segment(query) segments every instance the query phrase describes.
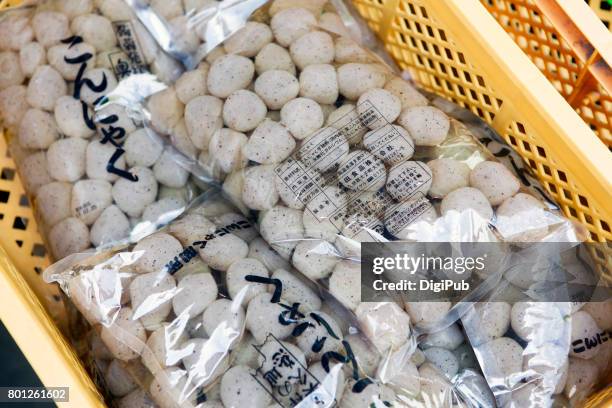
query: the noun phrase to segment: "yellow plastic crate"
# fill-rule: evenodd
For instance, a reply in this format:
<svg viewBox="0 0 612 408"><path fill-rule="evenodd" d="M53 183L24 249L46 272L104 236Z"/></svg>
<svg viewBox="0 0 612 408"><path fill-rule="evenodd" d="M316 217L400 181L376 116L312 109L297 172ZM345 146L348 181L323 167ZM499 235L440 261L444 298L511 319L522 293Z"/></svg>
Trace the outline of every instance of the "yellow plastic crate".
<svg viewBox="0 0 612 408"><path fill-rule="evenodd" d="M612 160L606 148L555 89L505 33L478 0L352 0L384 42L401 67L410 71L420 86L444 96L470 109L491 124L528 162L567 215L589 227L594 240L612 242L610 227L612 220ZM58 405L82 408L105 406L101 398L73 351L61 335L50 316L59 310L56 289L42 283L38 274L49 262L41 251L41 242L31 210L23 203L24 194L13 164L7 154L4 138L0 137L0 243L0 316L45 385L70 387L70 402ZM602 395L593 398L600 405L609 398ZM19 1L0 1L0 8Z"/></svg>
<svg viewBox="0 0 612 408"><path fill-rule="evenodd" d="M612 3L607 0L590 0L592 11L585 2L578 0L480 0L483 4L512 38L530 58L581 117L608 147L612 151L612 69L612 36L604 24L610 25L612 18Z"/></svg>

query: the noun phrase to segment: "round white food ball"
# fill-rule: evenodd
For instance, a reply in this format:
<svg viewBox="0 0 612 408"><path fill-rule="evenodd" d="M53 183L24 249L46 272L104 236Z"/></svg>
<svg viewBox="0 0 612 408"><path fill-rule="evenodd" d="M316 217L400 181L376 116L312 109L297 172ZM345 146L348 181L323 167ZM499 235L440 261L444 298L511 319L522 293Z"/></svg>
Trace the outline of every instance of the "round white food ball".
<svg viewBox="0 0 612 408"><path fill-rule="evenodd" d="M443 198L452 191L469 186L469 179L470 169L465 163L449 158L439 158L428 162L427 165L430 169L432 173L432 184L429 193L432 197L439 198Z"/></svg>
<svg viewBox="0 0 612 408"><path fill-rule="evenodd" d="M340 408L368 408L373 406L375 407L384 405L381 394L381 387L375 382L370 383L360 392L354 392L353 387L356 382L352 377L347 383L343 392L343 396L340 402Z"/></svg>
<svg viewBox="0 0 612 408"><path fill-rule="evenodd" d="M44 47L40 44L36 42L32 42L23 46L19 51L19 57L21 68L22 73L27 77L31 77L37 67L45 64L46 60L46 53Z"/></svg>
<svg viewBox="0 0 612 408"><path fill-rule="evenodd" d="M423 324L434 324L444 317L451 308L451 303L447 301L421 301L417 302L406 302L405 308L411 319L411 322L416 325Z"/></svg>
<svg viewBox="0 0 612 408"><path fill-rule="evenodd" d="M115 358L124 361L132 360L140 355L145 345L146 339L146 333L145 329L139 320L134 318L132 309L129 307L122 307L113 320L112 324L102 327L101 335L101 339L111 352Z"/></svg>
<svg viewBox="0 0 612 408"><path fill-rule="evenodd" d="M217 286L215 281L211 274L206 273L195 273L184 277L178 282L176 295L173 297L172 302L174 313L178 316L185 314L189 316L195 316L201 313L216 299L218 292Z"/></svg>
<svg viewBox="0 0 612 408"><path fill-rule="evenodd" d="M166 233L156 233L142 239L133 249L131 253L136 257L136 261L133 265L134 270L139 273L150 273L163 271L167 264L182 252L183 248L181 244L177 239Z"/></svg>
<svg viewBox="0 0 612 408"><path fill-rule="evenodd" d="M257 94L265 103L270 110L279 110L288 102L296 97L300 91L300 85L295 76L283 70L269 70L260 75L255 82L254 89Z"/></svg>
<svg viewBox="0 0 612 408"><path fill-rule="evenodd" d="M265 119L267 111L266 105L257 94L247 90L237 90L230 95L226 100L223 109L223 118L226 126L240 132L246 132L254 129Z"/></svg>
<svg viewBox="0 0 612 408"><path fill-rule="evenodd" d="M487 198L493 206L499 205L505 200L515 195L520 188L520 182L503 164L490 161L484 161L477 165L471 172L469 177L471 186L479 189Z"/></svg>
<svg viewBox="0 0 612 408"><path fill-rule="evenodd" d="M549 225L555 222L550 219L544 203L529 194L523 193L519 193L502 202L496 212L497 217L496 222L496 227L505 240L511 241L534 242L540 241L548 232Z"/></svg>
<svg viewBox="0 0 612 408"><path fill-rule="evenodd" d="M440 209L443 216L452 211L462 213L469 209L471 210L487 221L491 219L493 215L493 210L488 200L480 190L470 187L464 187L453 191L445 196L442 201Z"/></svg>
<svg viewBox="0 0 612 408"><path fill-rule="evenodd" d="M153 173L150 169L142 167L133 167L128 171L133 175L139 179L136 182L125 178L118 179L114 184L112 190L113 199L120 209L126 213L129 217L139 217L143 212L145 207L155 201L158 190L158 184Z"/></svg>
<svg viewBox="0 0 612 408"><path fill-rule="evenodd" d="M82 78L84 83L88 80L98 86L105 83L106 87L102 88L98 91L94 90L87 86L83 86L80 90L79 99L91 106L113 91L117 86L118 82L114 74L110 69L104 68L95 68L85 72ZM158 117L162 117L161 113L169 111L171 112L170 105L165 106L163 111L157 111L153 109L151 104L148 105L151 111L152 123L155 124Z"/></svg>
<svg viewBox="0 0 612 408"><path fill-rule="evenodd" d="M361 150L354 150L345 157L338 168L338 177L340 184L352 190L361 191L376 191L383 187L387 179L386 169L382 161L367 151ZM390 173L389 178L393 175Z"/></svg>
<svg viewBox="0 0 612 408"><path fill-rule="evenodd" d="M230 54L236 54L248 57L255 57L263 47L272 42L273 38L272 32L269 26L265 24L251 21L246 23L241 29L225 40L224 45L225 51Z"/></svg>
<svg viewBox="0 0 612 408"><path fill-rule="evenodd" d="M402 107L402 110L409 108L420 106L426 106L428 103L428 99L424 96L405 80L399 77L394 77L385 84L384 89L390 92L400 99Z"/></svg>
<svg viewBox="0 0 612 408"><path fill-rule="evenodd" d="M180 333L171 326L172 325L164 324L149 335L145 347L142 352L141 359L143 364L151 373L155 375L161 370L178 363L187 351L180 348L187 340L185 332Z"/></svg>
<svg viewBox="0 0 612 408"><path fill-rule="evenodd" d="M523 354L523 348L513 339L506 337L499 337L483 345L490 351L486 354L488 359L491 359L491 366L496 368L501 375L506 378L514 374L521 372L522 368Z"/></svg>
<svg viewBox="0 0 612 408"><path fill-rule="evenodd" d="M355 312L358 319L366 335L371 339L378 350L383 353L391 349L395 349L403 345L410 335L410 318L397 304L390 302L368 302L359 304Z"/></svg>
<svg viewBox="0 0 612 408"><path fill-rule="evenodd" d="M346 217L347 195L339 188L333 185L329 185L317 190L314 197L306 203L306 208L304 212L303 221L306 237L313 238L325 239L331 242L335 241L336 237L341 231L344 226L344 218Z"/></svg>
<svg viewBox="0 0 612 408"><path fill-rule="evenodd" d="M246 318L246 326L258 343L264 342L269 334L274 335L278 340L282 340L286 338L291 334L292 328L290 325L282 325L277 317L286 310L277 303L272 303L272 294L267 293L263 293L254 297L248 304Z"/></svg>
<svg viewBox="0 0 612 408"><path fill-rule="evenodd" d="M303 35L291 43L290 50L290 54L297 67L302 70L309 65L316 64L329 64L333 62L335 54L335 50L332 37L327 33L320 31L314 31Z"/></svg>
<svg viewBox="0 0 612 408"><path fill-rule="evenodd" d="M82 37L85 42L94 46L97 51L99 52L111 49L115 46L117 39L115 32L111 23L107 18L96 14L85 14L72 19L71 28L74 34Z"/></svg>
<svg viewBox="0 0 612 408"><path fill-rule="evenodd" d="M74 184L72 191L71 206L72 216L81 220L87 225L92 225L103 211L105 209L112 204L111 184L103 180L80 180Z"/></svg>
<svg viewBox="0 0 612 408"><path fill-rule="evenodd" d="M416 199L405 201L397 205L393 205L387 208L385 212L385 225L388 231L397 238L403 240L418 240L418 237L423 233L423 229L431 228L437 218L437 213L435 208L427 198L422 197Z"/></svg>
<svg viewBox="0 0 612 408"><path fill-rule="evenodd" d="M84 119L82 102L68 95L59 97L55 103L54 114L55 120L60 131L66 136L80 138L88 138L95 134L96 130L89 127ZM93 114L90 108L86 107L88 117L93 118Z"/></svg>
<svg viewBox="0 0 612 408"><path fill-rule="evenodd" d="M77 77L82 66L85 65L85 71L94 67L96 51L92 45L83 42L78 44L60 44L52 46L47 53L47 59L50 65L54 68L68 81L74 81ZM65 60L68 59L75 59L85 54L91 54L92 58L80 64L73 64Z"/></svg>
<svg viewBox="0 0 612 408"><path fill-rule="evenodd" d="M22 85L15 85L0 91L0 119L4 125L9 129L13 129L14 127L18 126L24 114L30 107L27 101L27 88Z"/></svg>
<svg viewBox="0 0 612 408"><path fill-rule="evenodd" d="M292 262L296 269L297 269L309 278L313 280L323 279L330 275L336 264L340 261L341 257L333 245L326 241L320 240L303 240L298 243L293 254Z"/></svg>
<svg viewBox="0 0 612 408"><path fill-rule="evenodd" d="M392 125L386 125L378 129L368 132L363 138L363 143L364 147L377 157L382 160L387 164L392 166L410 159L414 153L414 143L408 132L402 126Z"/></svg>
<svg viewBox="0 0 612 408"><path fill-rule="evenodd" d="M417 146L435 146L443 142L447 137L450 127L450 121L447 115L442 111L434 107L428 106L416 106L418 107L407 108L402 111L398 119L398 123L406 129L411 135Z"/></svg>
<svg viewBox="0 0 612 408"><path fill-rule="evenodd" d="M244 240L233 234L225 234L227 235L217 236L207 243L206 247L198 250L201 258L212 268L222 271L226 271L230 265L237 261L246 257L248 253L248 245Z"/></svg>
<svg viewBox="0 0 612 408"><path fill-rule="evenodd" d="M323 126L324 120L324 114L319 104L312 100L307 98L297 98L283 105L281 112L281 121L289 130L296 139L300 140L304 139Z"/></svg>
<svg viewBox="0 0 612 408"><path fill-rule="evenodd" d="M319 296L294 273L283 269L277 269L272 275L272 279L278 279L282 284L282 294L281 298L285 303L290 304L299 303L301 312L309 312L319 310L322 304ZM269 292L273 292L274 288L269 286ZM339 335L342 334L338 332L335 334Z"/></svg>
<svg viewBox="0 0 612 408"><path fill-rule="evenodd" d="M238 169L244 168L248 162L247 158L243 154L243 149L249 140L245 134L229 129L225 128L217 131L213 136L210 142L209 149L209 154L214 161L213 166L218 166L222 172L229 173Z"/></svg>
<svg viewBox="0 0 612 408"><path fill-rule="evenodd" d="M48 171L48 163L46 155L44 151L40 151L24 158L19 164L19 170L25 190L34 195L40 187L53 181Z"/></svg>
<svg viewBox="0 0 612 408"><path fill-rule="evenodd" d="M342 334L340 327L332 317L321 311L311 312L306 318L301 321L309 324L304 331L297 338L296 343L304 353L306 357L309 361L318 360L327 352L334 352L339 353L343 351L343 346L341 342ZM318 339L327 338L319 351L315 351L314 346ZM327 322L327 327L321 321Z"/></svg>
<svg viewBox="0 0 612 408"><path fill-rule="evenodd" d="M18 51L32 41L34 34L30 23L30 19L28 15L16 13L6 13L0 22L0 49L5 50L11 50Z"/></svg>
<svg viewBox="0 0 612 408"><path fill-rule="evenodd" d="M18 133L19 144L23 147L29 149L47 149L55 140L59 138L59 134L53 117L49 113L36 109L29 109L24 115L21 121Z"/></svg>
<svg viewBox="0 0 612 408"><path fill-rule="evenodd" d="M329 289L332 295L348 308L354 311L360 303L361 279L361 272L360 263L348 260L344 260L335 265L329 280Z"/></svg>
<svg viewBox="0 0 612 408"><path fill-rule="evenodd" d="M175 89L178 98L183 104L187 104L195 97L206 95L208 91L207 86L207 79L209 67L207 63L197 69L185 72L177 81L175 85Z"/></svg>
<svg viewBox="0 0 612 408"><path fill-rule="evenodd" d="M570 356L585 359L591 359L597 355L602 347L596 347L586 348L585 339L591 340L597 337L602 331L597 325L594 319L585 311L578 311L571 316L571 344L573 345L575 342L582 341L582 347L572 347L570 350Z"/></svg>
<svg viewBox="0 0 612 408"><path fill-rule="evenodd" d="M424 163L419 161L407 161L394 166L390 169L386 184L386 189L390 196L399 201L405 201L410 200L416 197L426 196L432 183L432 173L428 166Z"/></svg>
<svg viewBox="0 0 612 408"><path fill-rule="evenodd" d="M268 270L289 269L290 267L289 263L281 257L267 244L263 238L259 237L250 242L248 257L260 261Z"/></svg>
<svg viewBox="0 0 612 408"><path fill-rule="evenodd" d="M258 259L250 258L251 254L249 251L249 257L235 262L227 270L225 279L228 292L232 299L240 299L242 305L246 306L253 297L266 292L266 286L261 284L246 281L246 275L258 276L266 278L269 276L268 269Z"/></svg>
<svg viewBox="0 0 612 408"><path fill-rule="evenodd" d="M212 64L209 71L207 81L208 89L211 94L220 98L227 98L234 92L242 89L246 89L253 79L255 67L253 63L250 59L237 55L229 54L216 59Z"/></svg>
<svg viewBox="0 0 612 408"><path fill-rule="evenodd" d="M92 226L90 232L90 240L94 247L96 247L121 240L129 236L131 228L129 220L125 214L115 205L110 205L103 211Z"/></svg>
<svg viewBox="0 0 612 408"><path fill-rule="evenodd" d="M18 54L9 51L0 53L0 90L14 85L20 85L24 81L25 77L24 73L22 71Z"/></svg>
<svg viewBox="0 0 612 408"><path fill-rule="evenodd" d="M64 39L68 38L71 34L69 26L69 21L66 15L58 12L50 11L41 11L32 17L32 25L35 37L38 42L44 46L48 47L57 43Z"/></svg>
<svg viewBox="0 0 612 408"><path fill-rule="evenodd" d="M239 407L266 408L272 401L271 395L267 392L251 374L251 369L246 366L242 366L238 365L231 368L224 374L221 383L221 398L224 405L228 407Z"/></svg>
<svg viewBox="0 0 612 408"><path fill-rule="evenodd" d="M460 328L456 323L442 330L431 333L426 337L421 346L424 350L430 347L440 347L449 350L454 350L462 344L465 340Z"/></svg>
<svg viewBox="0 0 612 408"><path fill-rule="evenodd" d="M48 170L50 176L59 181L75 182L82 177L85 173L86 150L89 143L86 140L78 138L65 138L55 141L49 148L47 152Z"/></svg>
<svg viewBox="0 0 612 408"><path fill-rule="evenodd" d="M80 220L76 218L67 218L55 225L49 232L49 241L53 255L58 260L62 259L68 255L85 251L90 246L89 235L89 231L86 225Z"/></svg>
<svg viewBox="0 0 612 408"><path fill-rule="evenodd" d="M306 203L310 198L313 191L318 191L318 188L323 187L323 180L321 175L315 170L307 166L299 160L295 160L292 158L281 163L277 168L277 176L275 179L276 188L281 199L288 207L296 209L303 209ZM308 180L310 183L305 183L301 180Z"/></svg>
<svg viewBox="0 0 612 408"><path fill-rule="evenodd" d="M264 72L272 70L283 70L295 76L296 72L296 68L288 51L284 48L274 43L270 43L263 47L257 55L255 59L255 68L258 75L262 75Z"/></svg>
<svg viewBox="0 0 612 408"><path fill-rule="evenodd" d="M300 74L299 81L299 92L300 96L311 99L321 104L332 104L338 99L339 93L336 70L333 65L325 64L312 64L305 67Z"/></svg>
<svg viewBox="0 0 612 408"><path fill-rule="evenodd" d="M347 27L344 24L341 17L337 13L331 12L324 12L319 18L319 26L327 31L346 37L350 37L351 34Z"/></svg>
<svg viewBox="0 0 612 408"><path fill-rule="evenodd" d="M211 139L214 133L223 127L223 121L222 117L223 107L223 101L215 97L206 95L193 98L186 106L184 115L185 121L189 136L194 146L200 150L207 150Z"/></svg>
<svg viewBox="0 0 612 408"><path fill-rule="evenodd" d="M388 91L380 88L375 88L367 91L360 96L357 103L357 110L363 123L371 129L377 129L392 123L398 118L401 112L401 102L397 97Z"/></svg>
<svg viewBox="0 0 612 408"><path fill-rule="evenodd" d="M246 158L257 163L266 164L280 163L289 157L295 148L296 142L288 130L280 123L267 119L265 119L254 131L246 143L242 151Z"/></svg>
<svg viewBox="0 0 612 408"><path fill-rule="evenodd" d="M373 55L368 51L348 36L337 38L335 44L335 62L340 64L351 63L365 63L374 61Z"/></svg>
<svg viewBox="0 0 612 408"><path fill-rule="evenodd" d="M582 400L592 393L594 387L598 380L598 372L597 365L591 360L587 360L576 358L570 358L569 360L568 373L564 393L567 398L572 398L578 401Z"/></svg>
<svg viewBox="0 0 612 408"><path fill-rule="evenodd" d="M298 242L304 238L304 229L302 221L302 211L281 206L276 206L264 213L259 222L261 235L285 260L291 258L291 252L296 246Z"/></svg>
<svg viewBox="0 0 612 408"><path fill-rule="evenodd" d="M174 89L170 87L163 90L152 95L147 102L147 106L150 114L152 127L160 133L169 134L179 122L184 115L188 126L190 125L185 111L185 107L178 97Z"/></svg>
<svg viewBox="0 0 612 408"><path fill-rule="evenodd" d="M432 401L440 401L443 405L450 404L452 398L453 386L440 370L430 363L426 362L419 367L418 372L420 379L421 396L426 399Z"/></svg>
<svg viewBox="0 0 612 408"><path fill-rule="evenodd" d="M67 87L66 83L60 74L53 68L47 65L43 65L36 68L28 84L27 91L27 102L33 107L48 111L53 111L57 99L62 96L67 94ZM3 63L0 60L0 65Z"/></svg>
<svg viewBox="0 0 612 408"><path fill-rule="evenodd" d="M147 167L151 167L157 162L161 155L163 150L163 141L153 132L147 128L141 128L128 135L123 147L125 151L125 160L128 166L132 167L136 166Z"/></svg>
<svg viewBox="0 0 612 408"><path fill-rule="evenodd" d="M270 24L272 31L277 42L284 47L289 47L293 42L309 32L317 25L317 20L311 12L302 8L289 8L274 14Z"/></svg>
<svg viewBox="0 0 612 408"><path fill-rule="evenodd" d="M368 128L363 125L354 105L350 104L346 104L330 113L326 121L326 126L332 127L338 129L345 137L351 146L359 144L364 136L368 132Z"/></svg>
<svg viewBox="0 0 612 408"><path fill-rule="evenodd" d="M151 331L156 330L159 326L166 318L172 310L172 295L176 290L176 283L174 278L170 275L163 271L159 271L151 273L142 274L134 278L129 285L130 298L135 317L140 321L147 330Z"/></svg>
<svg viewBox="0 0 612 408"><path fill-rule="evenodd" d="M174 128L170 136L170 141L173 147L174 147L181 153L189 159L194 160L197 158L198 154L197 148L194 145L190 137L184 120L180 120L178 124Z"/></svg>
<svg viewBox="0 0 612 408"><path fill-rule="evenodd" d="M161 155L155 164L153 170L155 177L159 183L172 188L179 188L185 185L189 176L189 172L181 166L180 160L180 156L174 149L166 148Z"/></svg>
<svg viewBox="0 0 612 408"><path fill-rule="evenodd" d="M245 324L245 313L239 302L233 301L226 299L218 299L209 305L203 315L203 325L206 332L209 337L218 341L223 341L224 348L231 349L238 344Z"/></svg>
<svg viewBox="0 0 612 408"><path fill-rule="evenodd" d="M70 217L72 184L63 182L53 182L40 187L37 192L36 197L36 208L45 225L49 228L66 218Z"/></svg>
<svg viewBox="0 0 612 408"><path fill-rule="evenodd" d="M356 100L368 90L383 87L386 81L386 75L379 67L373 64L349 63L339 67L337 72L338 76L338 81L340 94L351 100Z"/></svg>
<svg viewBox="0 0 612 408"><path fill-rule="evenodd" d="M278 202L279 196L275 186L275 182L276 174L274 165L261 165L251 167L245 170L243 187L242 192L242 199L245 205L252 209L261 210L266 210L271 208Z"/></svg>
<svg viewBox="0 0 612 408"><path fill-rule="evenodd" d="M132 378L130 373L122 366L119 360L112 360L104 374L105 385L107 385L111 394L115 397L120 397L125 395L137 387L137 385Z"/></svg>
<svg viewBox="0 0 612 408"><path fill-rule="evenodd" d="M111 143L103 144L98 140L93 140L87 145L86 156L86 173L88 178L105 180L112 182L118 179L119 176L108 171L107 167L112 157L115 153L117 149ZM125 156L122 156L115 162L114 167L121 170L125 170Z"/></svg>
<svg viewBox="0 0 612 408"><path fill-rule="evenodd" d="M480 344L503 336L508 330L510 323L511 306L505 302L499 302L478 303L474 305L475 317L479 323L480 329L475 339L472 340L474 344Z"/></svg>

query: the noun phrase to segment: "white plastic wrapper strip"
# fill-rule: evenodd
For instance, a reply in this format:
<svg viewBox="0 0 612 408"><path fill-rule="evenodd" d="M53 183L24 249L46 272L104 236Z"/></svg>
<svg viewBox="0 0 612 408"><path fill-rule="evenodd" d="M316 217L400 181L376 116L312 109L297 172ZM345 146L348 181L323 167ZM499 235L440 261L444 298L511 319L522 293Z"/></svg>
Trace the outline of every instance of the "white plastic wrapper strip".
<svg viewBox="0 0 612 408"><path fill-rule="evenodd" d="M435 400L446 406L492 406L493 397L477 369L476 359L457 325L419 340L412 336L409 318L393 303L370 304L356 316L323 288L311 282L289 266L258 234L253 224L226 202L209 193L201 198L201 202L166 227L135 244L92 255L76 255L59 262L44 273L47 280L58 282L100 336L93 336L92 351L103 372L109 391L119 399L118 406L201 407L321 407L421 406ZM344 261L345 269L350 270L352 261Z"/></svg>
<svg viewBox="0 0 612 408"><path fill-rule="evenodd" d="M162 137L143 125L142 110L137 108L142 99L165 88L182 73L182 67L163 52L124 2L113 0L82 0L70 1L51 0L32 2L31 6L3 11L0 17L0 58L3 68L0 74L0 117L10 139L10 148L25 188L33 204L52 257L58 259L75 252L148 233L181 212L195 191L181 157Z"/></svg>

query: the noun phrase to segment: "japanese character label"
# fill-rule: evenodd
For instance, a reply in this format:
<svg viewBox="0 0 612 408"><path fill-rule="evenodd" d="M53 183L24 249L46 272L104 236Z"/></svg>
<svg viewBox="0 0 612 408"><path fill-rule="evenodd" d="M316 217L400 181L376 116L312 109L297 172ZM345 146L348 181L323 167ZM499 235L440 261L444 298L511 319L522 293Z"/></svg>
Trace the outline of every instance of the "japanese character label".
<svg viewBox="0 0 612 408"><path fill-rule="evenodd" d="M145 73L149 72L149 70L135 34L134 27L130 21L115 21L113 25L118 42L121 51L113 52L108 55L109 61L119 81L131 75Z"/></svg>
<svg viewBox="0 0 612 408"><path fill-rule="evenodd" d="M610 340L610 333L605 330L591 337L587 337L576 340L572 342L572 349L574 353L579 354L595 348Z"/></svg>
<svg viewBox="0 0 612 408"><path fill-rule="evenodd" d="M188 246L165 265L165 269L169 274L173 275L183 268L184 265L188 263L198 255L197 251L205 248L209 242L216 238L224 236L233 232L253 228L250 222L246 220L239 220L232 223L216 229L211 233L205 235L199 240L192 242L192 244Z"/></svg>
<svg viewBox="0 0 612 408"><path fill-rule="evenodd" d="M263 358L263 363L250 373L258 382L273 398L280 406L290 408L305 400L312 402L305 405L310 406L332 407L336 404L334 396L329 394L326 387L322 387L320 382L293 353L274 336L270 333L262 345L252 345Z"/></svg>

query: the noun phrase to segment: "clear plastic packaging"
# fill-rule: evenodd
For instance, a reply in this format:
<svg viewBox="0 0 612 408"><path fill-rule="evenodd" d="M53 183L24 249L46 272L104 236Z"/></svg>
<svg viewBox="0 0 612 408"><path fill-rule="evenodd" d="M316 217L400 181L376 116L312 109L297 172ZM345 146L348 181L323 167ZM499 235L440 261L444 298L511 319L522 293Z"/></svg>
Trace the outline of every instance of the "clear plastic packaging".
<svg viewBox="0 0 612 408"><path fill-rule="evenodd" d="M59 262L45 272L47 281L58 282L100 336L93 336L91 349L95 360L102 369L105 383L121 407L138 405L168 407L186 406L267 407L272 405L309 407L338 405L346 407L395 406L418 406L432 402L446 405L479 406L479 401L492 401L493 397L477 367L476 360L457 324L441 332L417 338L411 331L410 318L394 303L371 303L354 313L345 307L326 290L294 270L263 241L253 224L236 209L210 191L196 205L163 229L134 244L95 254L74 255ZM347 271L353 261L345 260Z"/></svg>
<svg viewBox="0 0 612 408"><path fill-rule="evenodd" d="M612 342L610 338L610 329L612 325L612 302L609 288L601 283L591 284L587 282L598 282L589 254L590 250L602 252L606 244L586 244L567 251L560 251L559 269L555 268L552 257L534 262L524 262L519 269L509 270L491 294L462 317L463 326L499 406L504 407L526 407L579 406L592 394L607 383L612 367ZM563 294L558 302L548 298L545 292ZM546 252L546 248L536 244L538 252ZM575 301L568 301L577 294L582 296Z"/></svg>
<svg viewBox="0 0 612 408"><path fill-rule="evenodd" d="M159 135L143 124L142 110L137 107L144 98L163 89L183 72L181 65L165 54L124 2L109 0L79 0L75 1L44 0L30 2L27 6L1 11L0 20L0 56L3 68L0 77L0 115L21 179L33 205L52 258L58 259L75 252L148 233L182 211L196 193L181 155Z"/></svg>

